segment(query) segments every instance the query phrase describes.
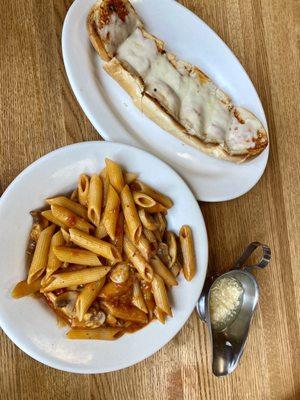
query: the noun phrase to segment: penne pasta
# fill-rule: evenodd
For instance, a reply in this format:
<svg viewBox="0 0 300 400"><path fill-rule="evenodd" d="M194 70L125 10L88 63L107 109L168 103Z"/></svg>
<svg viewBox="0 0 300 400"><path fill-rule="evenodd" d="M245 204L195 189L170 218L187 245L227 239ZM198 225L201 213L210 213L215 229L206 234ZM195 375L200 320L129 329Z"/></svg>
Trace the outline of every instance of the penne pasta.
<svg viewBox="0 0 300 400"><path fill-rule="evenodd" d="M131 189L136 191L145 193L146 194L155 200L159 203L160 203L167 208L171 208L173 206L173 202L170 198L163 194L157 191L145 183L141 181L137 180L131 185Z"/></svg>
<svg viewBox="0 0 300 400"><path fill-rule="evenodd" d="M139 251L130 240L129 238L125 236L124 239L124 250L129 260L133 265L139 273L144 280L148 282L151 282L153 278L153 270L149 263L144 258Z"/></svg>
<svg viewBox="0 0 300 400"><path fill-rule="evenodd" d="M53 216L59 220L63 224L69 228L77 228L83 231L88 233L89 231L94 229L93 225L92 225L86 221L82 218L77 216L76 214L64 207L56 205L51 205L51 209Z"/></svg>
<svg viewBox="0 0 300 400"><path fill-rule="evenodd" d="M147 314L148 312L148 310L142 293L139 282L136 278L133 283L133 289L132 302L134 306L135 306Z"/></svg>
<svg viewBox="0 0 300 400"><path fill-rule="evenodd" d="M122 212L120 212L118 218L116 227L115 232L115 239L110 241L112 242L112 244L118 249L121 255L122 255L123 247L124 226L124 216Z"/></svg>
<svg viewBox="0 0 300 400"><path fill-rule="evenodd" d="M35 293L39 291L41 287L41 278L40 278L28 284L29 283L25 280L24 280L18 283L14 288L11 293L12 297L16 299L24 297Z"/></svg>
<svg viewBox="0 0 300 400"><path fill-rule="evenodd" d="M110 183L118 193L121 193L125 185L122 169L121 169L120 165L113 161L107 158L105 160L106 168L106 172L109 178Z"/></svg>
<svg viewBox="0 0 300 400"><path fill-rule="evenodd" d="M46 200L46 201L50 206L53 205L58 205L68 209L77 215L85 219L87 219L87 210L85 207L78 203L64 196L58 196L60 197L51 198Z"/></svg>
<svg viewBox="0 0 300 400"><path fill-rule="evenodd" d="M159 203L156 203L154 206L147 208L147 212L153 214L159 213L166 214L167 214L168 210L166 207Z"/></svg>
<svg viewBox="0 0 300 400"><path fill-rule="evenodd" d="M89 183L89 178L87 175L83 174L81 174L78 180L78 189L77 187L78 193L78 197L80 204L86 207L88 203L88 196L90 181Z"/></svg>
<svg viewBox="0 0 300 400"><path fill-rule="evenodd" d="M103 222L100 222L100 223L96 228L94 235L96 238L101 239L102 239L107 236L107 232L105 226L104 227Z"/></svg>
<svg viewBox="0 0 300 400"><path fill-rule="evenodd" d="M65 230L68 230L68 227L63 223L55 217L54 216L51 210L48 210L41 212L41 215L49 221L62 228Z"/></svg>
<svg viewBox="0 0 300 400"><path fill-rule="evenodd" d="M70 242L70 235L68 231L69 230L67 230L63 228L60 229L60 230L62 234L64 240L66 244L69 244Z"/></svg>
<svg viewBox="0 0 300 400"><path fill-rule="evenodd" d="M89 329L84 329L76 328L69 330L67 334L65 335L70 339L74 339L81 340L79 339L102 340L114 340L121 336L122 332L122 328L106 327L99 327L101 328Z"/></svg>
<svg viewBox="0 0 300 400"><path fill-rule="evenodd" d="M45 285L41 290L41 292L51 292L58 289L71 287L72 286L83 285L88 283L97 281L104 277L109 271L111 267L100 266L102 267L93 267L75 271L65 272L60 273L51 275L47 281L46 280Z"/></svg>
<svg viewBox="0 0 300 400"><path fill-rule="evenodd" d="M31 257L31 263L26 281L19 282L12 290L12 297L18 298L38 292L55 312L71 329L66 335L71 339L113 340L127 333L131 333L142 328L155 318L164 324L167 316L173 316L168 297L168 291L173 286L179 285L176 278L183 268L186 280L191 280L195 273L195 255L191 230L187 225L181 228L179 236L168 230L166 216L173 203L170 198L137 179L137 174L123 171L120 165L114 161L106 158L104 167L99 174L94 174L90 177L84 174L79 176L77 188L71 195L63 195L46 199L51 209L32 212L33 220L27 252Z"/></svg>
<svg viewBox="0 0 300 400"><path fill-rule="evenodd" d="M102 205L103 190L102 181L100 177L96 174L93 174L90 180L90 183L88 195L88 209L87 214L88 212L88 218L95 226L99 226L101 217Z"/></svg>
<svg viewBox="0 0 300 400"><path fill-rule="evenodd" d="M54 253L58 260L62 262L66 262L74 264L89 266L100 266L102 265L99 259L96 254L90 251L81 249L62 246L58 246L53 249Z"/></svg>
<svg viewBox="0 0 300 400"><path fill-rule="evenodd" d="M147 324L148 322L148 318L145 312L142 311L138 308L133 305L132 306L124 305L121 304L117 305L115 303L111 303L108 301L104 301L103 304L110 314L117 318L124 319L122 320L129 321L138 322L143 324Z"/></svg>
<svg viewBox="0 0 300 400"><path fill-rule="evenodd" d="M70 200L77 202L79 201L78 196L78 189L76 189L71 193L70 198Z"/></svg>
<svg viewBox="0 0 300 400"><path fill-rule="evenodd" d="M166 234L166 238L168 249L168 251L170 258L169 268L173 266L177 259L177 244L176 237L174 233L170 231L167 231Z"/></svg>
<svg viewBox="0 0 300 400"><path fill-rule="evenodd" d="M150 214L144 209L140 209L138 212L139 216L143 226L147 229L151 231L155 231L159 226L158 222L153 218L151 214Z"/></svg>
<svg viewBox="0 0 300 400"><path fill-rule="evenodd" d="M166 289L164 282L164 281L158 274L154 274L153 276L152 285L152 290L156 305L164 312L168 315L172 317L172 312L170 307Z"/></svg>
<svg viewBox="0 0 300 400"><path fill-rule="evenodd" d="M164 234L166 229L167 224L166 221L165 217L161 213L157 213L154 218L158 225L158 229L157 230L159 234L160 240L162 240Z"/></svg>
<svg viewBox="0 0 300 400"><path fill-rule="evenodd" d="M194 276L196 272L196 264L194 246L192 233L191 229L187 224L181 227L179 234L181 248L182 252L183 260L183 272L186 280L191 281Z"/></svg>
<svg viewBox="0 0 300 400"><path fill-rule="evenodd" d="M56 256L54 252L55 245L56 246L62 246L65 242L63 235L61 231L58 231L52 236L50 246L47 264L45 279L46 279L57 270L62 266L62 261L59 260Z"/></svg>
<svg viewBox="0 0 300 400"><path fill-rule="evenodd" d="M105 282L105 277L103 277L97 281L86 284L83 289L78 296L75 307L77 317L80 322L83 320L85 314L88 310L94 301L97 297Z"/></svg>
<svg viewBox="0 0 300 400"><path fill-rule="evenodd" d="M133 242L137 243L141 235L142 229L142 224L139 217L131 192L127 184L121 192L121 200L124 217L129 231L130 236Z"/></svg>
<svg viewBox="0 0 300 400"><path fill-rule="evenodd" d="M28 274L27 283L29 284L40 277L43 273L47 266L48 256L50 247L51 239L54 233L56 225L52 224L41 232L37 241L35 249L30 267Z"/></svg>
<svg viewBox="0 0 300 400"><path fill-rule="evenodd" d="M107 198L102 222L110 238L113 240L115 239L115 234L118 217L119 213L120 205L120 200L118 194L112 185L109 185L107 194Z"/></svg>
<svg viewBox="0 0 300 400"><path fill-rule="evenodd" d="M109 260L114 262L121 261L121 256L117 248L111 244L100 239L94 237L88 234L77 229L69 229L71 241L80 247L89 250L94 253L108 259Z"/></svg>
<svg viewBox="0 0 300 400"><path fill-rule="evenodd" d="M154 254L154 252L157 247L156 245L149 241L143 233L142 234L136 246L138 246L137 247L143 256L148 262L152 254Z"/></svg>
<svg viewBox="0 0 300 400"><path fill-rule="evenodd" d="M160 259L157 255L153 255L155 256L151 257L150 263L155 273L159 275L164 281L167 285L172 286L176 286L179 284L178 283L172 272L170 271Z"/></svg>
<svg viewBox="0 0 300 400"><path fill-rule="evenodd" d="M166 315L157 305L154 310L154 314L159 321L163 324L165 324L166 316Z"/></svg>
<svg viewBox="0 0 300 400"><path fill-rule="evenodd" d="M140 192L133 191L132 194L135 204L136 204L141 207L146 208L146 209L152 207L156 205L156 201L149 196L144 193Z"/></svg>
<svg viewBox="0 0 300 400"><path fill-rule="evenodd" d="M139 174L128 172L127 172L123 175L125 175L125 183L129 185L132 183L137 179L138 175Z"/></svg>

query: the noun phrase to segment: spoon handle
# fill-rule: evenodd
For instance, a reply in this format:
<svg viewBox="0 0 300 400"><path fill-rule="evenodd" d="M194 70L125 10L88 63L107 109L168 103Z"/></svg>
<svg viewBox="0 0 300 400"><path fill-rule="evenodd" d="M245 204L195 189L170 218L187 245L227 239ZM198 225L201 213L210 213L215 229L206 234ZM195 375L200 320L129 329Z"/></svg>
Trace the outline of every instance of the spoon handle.
<svg viewBox="0 0 300 400"><path fill-rule="evenodd" d="M234 268L238 268L246 270L250 272L251 272L251 270L255 268L260 269L265 268L269 263L271 259L271 249L266 245L259 242L251 242L244 251L240 258L235 262L234 267ZM255 250L260 247L262 248L263 254L259 262L255 264L251 265L244 265L247 260Z"/></svg>

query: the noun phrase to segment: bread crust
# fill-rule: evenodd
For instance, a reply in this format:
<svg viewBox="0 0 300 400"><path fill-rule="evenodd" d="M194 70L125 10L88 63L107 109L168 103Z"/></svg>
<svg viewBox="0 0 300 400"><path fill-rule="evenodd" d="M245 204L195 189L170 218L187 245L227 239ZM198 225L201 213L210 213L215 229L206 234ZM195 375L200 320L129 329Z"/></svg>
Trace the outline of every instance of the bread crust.
<svg viewBox="0 0 300 400"><path fill-rule="evenodd" d="M104 64L104 68L107 73L120 84L120 85L131 97L135 106L139 109L154 122L166 131L183 142L207 154L216 158L237 163L240 163L261 153L266 147L268 143L268 134L259 120L249 111L241 107L234 107L229 96L216 86L214 82L198 67L184 61L178 61L173 53L166 53L169 60L178 70L185 68L191 76L202 84L210 85L213 90L220 101L227 106L230 111L232 110L234 116L242 124L248 119L253 119L259 123L259 127L255 141L255 147L248 149L243 154L239 151L237 155L225 144L209 143L187 132L186 128L172 116L168 112L159 102L148 94L142 79L128 66L121 62L116 58L110 57L106 51L104 45L93 24L93 13L105 4L112 0L100 0L95 4L90 13L88 19L88 30L90 39L94 47L102 59L107 62ZM141 28L142 33L145 37L155 40L157 47L160 52L164 51L164 42L150 34ZM118 0L131 7L134 12L133 8L127 0Z"/></svg>

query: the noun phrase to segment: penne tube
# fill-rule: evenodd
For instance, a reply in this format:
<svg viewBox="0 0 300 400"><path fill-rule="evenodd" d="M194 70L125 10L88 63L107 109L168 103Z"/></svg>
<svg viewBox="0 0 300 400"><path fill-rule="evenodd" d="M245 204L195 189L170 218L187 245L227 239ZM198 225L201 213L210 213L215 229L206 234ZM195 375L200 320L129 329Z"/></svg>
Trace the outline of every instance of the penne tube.
<svg viewBox="0 0 300 400"><path fill-rule="evenodd" d="M129 185L132 183L137 179L138 175L139 174L128 172L127 172L123 175L125 175L125 183Z"/></svg>
<svg viewBox="0 0 300 400"><path fill-rule="evenodd" d="M58 246L53 249L54 253L58 260L62 262L66 262L74 264L89 266L100 266L102 265L99 259L96 254L90 251L81 249L62 246Z"/></svg>
<svg viewBox="0 0 300 400"><path fill-rule="evenodd" d="M40 292L51 292L51 291L63 288L67 288L72 286L83 285L88 283L97 281L104 277L109 271L111 267L100 266L102 267L93 267L75 271L65 272L60 273L51 275L47 281L46 280L45 285Z"/></svg>
<svg viewBox="0 0 300 400"><path fill-rule="evenodd" d="M152 290L156 305L164 312L168 315L172 317L172 312L170 307L166 289L164 282L164 281L158 274L154 274L153 276L152 285Z"/></svg>
<svg viewBox="0 0 300 400"><path fill-rule="evenodd" d="M78 197L80 204L86 207L88 203L88 196L90 181L89 183L89 178L87 175L83 174L81 174L78 180Z"/></svg>
<svg viewBox="0 0 300 400"><path fill-rule="evenodd" d="M151 214L150 214L144 209L140 209L138 212L139 216L143 226L147 229L151 231L158 229L159 225L157 221L155 221Z"/></svg>
<svg viewBox="0 0 300 400"><path fill-rule="evenodd" d="M152 254L154 254L155 251L157 247L158 246L149 241L143 233L142 234L136 246L139 250L144 258L145 258L148 262Z"/></svg>
<svg viewBox="0 0 300 400"><path fill-rule="evenodd" d="M56 246L62 246L65 242L63 235L61 231L58 231L52 236L50 246L47 264L46 273L44 279L46 279L57 270L62 266L62 261L59 260L56 256L54 252L55 245Z"/></svg>
<svg viewBox="0 0 300 400"><path fill-rule="evenodd" d="M104 209L106 204L107 198L108 188L110 184L109 178L107 173L106 175L106 169L104 169L105 171L105 175L101 177L103 188L103 207Z"/></svg>
<svg viewBox="0 0 300 400"><path fill-rule="evenodd" d="M101 178L96 174L93 174L90 180L90 183L88 195L88 218L95 226L99 226L101 218L102 204L103 189L102 182Z"/></svg>
<svg viewBox="0 0 300 400"><path fill-rule="evenodd" d="M105 159L106 167L106 172L109 178L110 183L118 193L121 193L125 185L122 169L121 169L120 165L113 161L107 158Z"/></svg>
<svg viewBox="0 0 300 400"><path fill-rule="evenodd" d="M143 295L148 311L148 317L150 321L153 317L154 310L156 306L155 303L152 291L151 290L151 283L148 283L144 281L142 281L140 287L141 285L141 288Z"/></svg>
<svg viewBox="0 0 300 400"><path fill-rule="evenodd" d="M191 281L194 276L196 272L196 264L194 246L192 233L191 229L187 224L181 227L179 234L181 248L182 252L183 260L183 272L186 280Z"/></svg>
<svg viewBox="0 0 300 400"><path fill-rule="evenodd" d="M106 327L99 327L101 328L90 329L86 329L76 328L69 330L67 334L66 335L69 339L86 340L114 340L121 336L122 332L122 328Z"/></svg>
<svg viewBox="0 0 300 400"><path fill-rule="evenodd" d="M172 286L176 286L179 284L178 283L172 272L165 265L156 254L150 259L150 263L155 273L159 275L164 281L167 285Z"/></svg>
<svg viewBox="0 0 300 400"><path fill-rule="evenodd" d="M126 235L124 238L124 250L129 260L133 265L139 273L144 280L148 282L151 282L153 278L153 270L149 263L147 262L140 252L130 240Z"/></svg>
<svg viewBox="0 0 300 400"><path fill-rule="evenodd" d="M142 224L139 217L131 192L127 184L121 192L121 200L124 217L128 228L131 239L134 243L137 243L141 235L142 229Z"/></svg>
<svg viewBox="0 0 300 400"><path fill-rule="evenodd" d="M127 306L120 304L118 305L114 303L112 303L108 301L103 301L104 306L108 310L110 314L117 318L124 319L122 320L129 321L137 322L145 324L149 323L148 322L148 318L146 313L142 311L138 308L134 306L126 305Z"/></svg>
<svg viewBox="0 0 300 400"><path fill-rule="evenodd" d="M156 201L149 196L144 193L140 192L133 191L132 194L135 204L136 204L141 207L146 208L146 209L152 207L156 205Z"/></svg>
<svg viewBox="0 0 300 400"><path fill-rule="evenodd" d="M158 225L158 232L160 236L161 241L162 239L166 229L167 224L166 221L165 217L161 213L157 213L154 218Z"/></svg>
<svg viewBox="0 0 300 400"><path fill-rule="evenodd" d="M58 226L59 226L65 230L68 230L68 227L63 223L55 217L54 216L51 210L48 210L41 212L41 215L49 221L53 223Z"/></svg>
<svg viewBox="0 0 300 400"><path fill-rule="evenodd" d="M152 207L150 207L146 209L148 213L153 214L161 213L163 214L167 214L168 210L167 208L159 203L157 203Z"/></svg>
<svg viewBox="0 0 300 400"><path fill-rule="evenodd" d="M82 321L85 314L88 310L94 301L97 297L105 282L106 277L105 276L100 279L100 280L86 284L83 289L78 296L75 306L76 313L77 317L80 322Z"/></svg>
<svg viewBox="0 0 300 400"><path fill-rule="evenodd" d="M69 229L71 241L78 246L88 250L109 260L114 262L121 261L121 255L116 247L111 244L100 239L94 237L88 234L77 229Z"/></svg>
<svg viewBox="0 0 300 400"><path fill-rule="evenodd" d="M132 302L134 306L135 306L147 314L148 312L148 311L143 295L141 290L139 281L136 279L133 283L133 287Z"/></svg>
<svg viewBox="0 0 300 400"><path fill-rule="evenodd" d="M94 229L93 225L92 225L86 221L82 218L77 216L76 214L64 207L56 205L51 205L51 210L54 217L58 219L62 223L69 228L76 228L88 233L90 230Z"/></svg>
<svg viewBox="0 0 300 400"><path fill-rule="evenodd" d="M24 297L35 293L39 291L41 287L41 278L38 279L28 284L26 280L24 280L18 283L14 288L11 293L12 297L16 299Z"/></svg>
<svg viewBox="0 0 300 400"><path fill-rule="evenodd" d="M70 235L68 231L69 230L67 230L63 228L60 229L60 230L62 234L64 240L66 244L69 244L70 242Z"/></svg>
<svg viewBox="0 0 300 400"><path fill-rule="evenodd" d="M43 273L47 266L49 250L50 249L51 239L54 233L56 225L52 224L41 232L37 241L35 249L30 267L28 274L27 283L29 284L40 277Z"/></svg>
<svg viewBox="0 0 300 400"><path fill-rule="evenodd" d="M157 305L154 310L154 314L159 321L163 324L165 324L166 315Z"/></svg>
<svg viewBox="0 0 300 400"><path fill-rule="evenodd" d="M71 193L70 197L70 201L71 200L75 202L78 202L79 201L78 196L78 189L76 189Z"/></svg>
<svg viewBox="0 0 300 400"><path fill-rule="evenodd" d="M102 299L110 300L114 298L117 298L129 292L130 292L132 281L128 280L123 283L125 284L116 284L116 283L112 281L108 281L108 283L106 283L102 289L99 294L99 297Z"/></svg>
<svg viewBox="0 0 300 400"><path fill-rule="evenodd" d="M115 234L118 217L119 213L120 205L120 200L118 194L112 185L109 185L107 194L107 198L102 222L110 238L113 240L115 239Z"/></svg>
<svg viewBox="0 0 300 400"><path fill-rule="evenodd" d="M173 206L173 202L170 198L163 194L157 191L145 183L141 181L137 180L131 185L131 189L136 191L145 193L146 194L155 200L159 203L160 203L167 208L171 208Z"/></svg>
<svg viewBox="0 0 300 400"><path fill-rule="evenodd" d="M103 179L104 180L106 176L106 167L103 167L105 168L101 168L103 169L101 170L99 176L100 174L101 179Z"/></svg>
<svg viewBox="0 0 300 400"><path fill-rule="evenodd" d="M119 251L122 256L123 246L124 227L124 216L122 212L120 212L118 218L116 227L115 232L115 239L113 240L111 240L111 242Z"/></svg>
<svg viewBox="0 0 300 400"><path fill-rule="evenodd" d="M101 221L100 223L96 228L94 235L96 238L101 239L102 239L107 236L107 232L105 227Z"/></svg>
<svg viewBox="0 0 300 400"><path fill-rule="evenodd" d="M168 248L168 252L170 257L170 261L169 268L173 266L177 259L177 244L176 237L174 233L170 231L167 231L166 234L166 239Z"/></svg>
<svg viewBox="0 0 300 400"><path fill-rule="evenodd" d="M61 196L53 198L47 199L46 198L46 202L51 206L52 205L58 205L68 209L77 215L85 219L87 219L87 210L85 207L78 203L64 196Z"/></svg>

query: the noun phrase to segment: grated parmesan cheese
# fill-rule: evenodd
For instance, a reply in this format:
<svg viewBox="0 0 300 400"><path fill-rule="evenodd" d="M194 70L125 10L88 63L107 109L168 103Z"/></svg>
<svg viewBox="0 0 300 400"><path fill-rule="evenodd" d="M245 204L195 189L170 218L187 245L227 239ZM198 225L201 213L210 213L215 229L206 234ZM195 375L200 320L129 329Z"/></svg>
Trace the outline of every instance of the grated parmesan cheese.
<svg viewBox="0 0 300 400"><path fill-rule="evenodd" d="M218 330L222 330L234 320L240 308L243 291L242 285L234 278L230 277L225 277L216 281L216 282L212 287L210 293L210 317L212 325Z"/></svg>

